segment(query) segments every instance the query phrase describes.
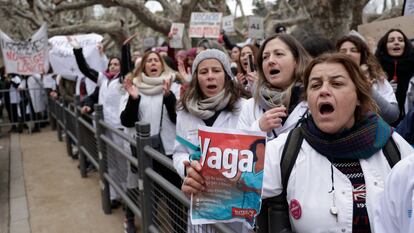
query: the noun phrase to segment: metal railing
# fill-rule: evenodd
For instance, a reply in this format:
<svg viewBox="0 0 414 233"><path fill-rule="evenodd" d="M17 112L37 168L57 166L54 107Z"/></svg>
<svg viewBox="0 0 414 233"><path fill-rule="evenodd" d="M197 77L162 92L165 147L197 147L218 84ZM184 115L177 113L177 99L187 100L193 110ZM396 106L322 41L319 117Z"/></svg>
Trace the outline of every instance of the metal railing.
<svg viewBox="0 0 414 233"><path fill-rule="evenodd" d="M0 89L0 128L3 127L10 126L13 131L22 132L24 128L27 128L29 133L35 130L39 130L41 124L49 122L49 115L47 111L49 102L47 96L47 90L42 88L32 88L28 89Z"/></svg>
<svg viewBox="0 0 414 233"><path fill-rule="evenodd" d="M225 224L218 224L190 226L188 212L191 201L174 184L169 181L169 177L165 177L154 169L154 163L158 163L171 172L176 173L171 159L156 150L150 146L150 124L143 122L137 122L135 129L135 138L107 124L104 120L103 109L101 105L94 105L95 112L93 117L80 114L80 108L72 104L66 105L59 101L49 100L51 121L56 121L57 136L62 140L62 134L66 134L66 142L69 156L73 154L71 147L76 146L79 152L80 173L82 177L87 177L86 166L87 160L97 168L99 173L99 185L101 192L102 210L107 214L111 214L110 190L116 192L126 205L140 220L141 232L228 232L235 233ZM115 171L123 168L123 160L127 166L121 171ZM78 96L75 103L79 103Z"/></svg>

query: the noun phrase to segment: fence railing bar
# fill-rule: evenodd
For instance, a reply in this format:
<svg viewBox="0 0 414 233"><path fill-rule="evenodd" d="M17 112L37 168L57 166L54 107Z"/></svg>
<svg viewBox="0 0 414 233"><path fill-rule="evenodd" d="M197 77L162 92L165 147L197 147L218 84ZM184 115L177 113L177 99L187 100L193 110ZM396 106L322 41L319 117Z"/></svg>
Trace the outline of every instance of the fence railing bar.
<svg viewBox="0 0 414 233"><path fill-rule="evenodd" d="M125 140L129 143L136 147L137 146L135 140L131 136L127 134L122 131L118 130L114 130L114 127L111 126L107 123L102 120L100 120L99 123L100 124L107 130L110 130L111 133L114 133Z"/></svg>
<svg viewBox="0 0 414 233"><path fill-rule="evenodd" d="M87 151L85 147L81 146L80 149L81 151L82 149L82 153L84 153L87 157L89 160L93 165L96 169L99 169L99 164L97 160Z"/></svg>
<svg viewBox="0 0 414 233"><path fill-rule="evenodd" d="M96 133L96 129L88 122L85 120L81 118L83 117L78 117L78 120L82 125L83 126L85 127L94 134Z"/></svg>
<svg viewBox="0 0 414 233"><path fill-rule="evenodd" d="M120 196L123 200L134 213L138 218L141 218L142 214L141 215L141 211L126 193L122 189L112 178L108 173L103 173L104 177L110 185L112 189L112 186L114 189Z"/></svg>
<svg viewBox="0 0 414 233"><path fill-rule="evenodd" d="M161 153L153 148L149 146L145 146L144 148L144 152L146 153L154 159L159 162L163 165L169 169L174 172L176 172L172 160L165 155Z"/></svg>
<svg viewBox="0 0 414 233"><path fill-rule="evenodd" d="M100 138L108 145L113 149L115 150L127 159L132 165L137 166L138 166L138 160L126 152L122 149L120 149L118 145L117 145L106 136L104 135L100 135Z"/></svg>

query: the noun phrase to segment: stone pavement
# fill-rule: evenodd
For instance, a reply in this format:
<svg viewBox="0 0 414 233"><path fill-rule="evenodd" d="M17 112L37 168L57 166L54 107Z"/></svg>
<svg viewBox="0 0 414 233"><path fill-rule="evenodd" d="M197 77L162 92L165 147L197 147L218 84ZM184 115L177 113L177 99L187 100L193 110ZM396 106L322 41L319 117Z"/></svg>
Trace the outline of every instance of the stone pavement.
<svg viewBox="0 0 414 233"><path fill-rule="evenodd" d="M71 159L66 153L65 143L57 141L56 132L46 128L41 133L29 134L11 134L10 143L10 233L86 233L118 233L123 232L123 213L121 209L116 210L110 215L105 215L101 208L100 192L97 172L93 173L86 179L81 178L77 166L79 161ZM3 173L4 160L7 141L3 136L0 140L0 146L4 146L0 151L0 233L8 233L7 224L3 224L2 219L6 208L3 204L4 195L3 188L4 182Z"/></svg>

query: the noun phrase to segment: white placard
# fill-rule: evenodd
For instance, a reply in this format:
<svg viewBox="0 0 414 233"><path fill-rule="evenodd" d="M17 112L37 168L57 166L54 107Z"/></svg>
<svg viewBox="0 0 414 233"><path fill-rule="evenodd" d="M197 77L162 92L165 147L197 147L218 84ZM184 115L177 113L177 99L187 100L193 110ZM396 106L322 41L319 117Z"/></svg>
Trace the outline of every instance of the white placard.
<svg viewBox="0 0 414 233"><path fill-rule="evenodd" d="M182 38L183 38L184 31L185 25L182 23L174 23L171 25L170 34L170 47L173 48L183 48Z"/></svg>
<svg viewBox="0 0 414 233"><path fill-rule="evenodd" d="M156 46L157 42L155 37L148 37L144 39L143 43L145 48L151 48Z"/></svg>
<svg viewBox="0 0 414 233"><path fill-rule="evenodd" d="M264 18L262 17L249 16L248 25L248 34L250 38L263 39L264 37Z"/></svg>
<svg viewBox="0 0 414 233"><path fill-rule="evenodd" d="M406 16L410 15L414 15L414 0L405 0L404 2L403 11L403 15Z"/></svg>
<svg viewBox="0 0 414 233"><path fill-rule="evenodd" d="M60 74L65 77L74 77L72 76L84 77L84 76L79 69L74 55L72 46L68 41L67 36L54 36L48 40L52 47L50 51L49 50L50 61L54 71L54 73ZM79 43L82 48L82 52L89 67L99 72L104 72L107 68L108 59L105 55L100 53L98 48L98 44L102 42L103 37L97 34L87 34L83 35L79 35L71 36Z"/></svg>
<svg viewBox="0 0 414 233"><path fill-rule="evenodd" d="M10 37L0 30L0 41L4 62L6 69L6 73L14 73L26 75L35 74L41 74L47 72L49 68L48 43L47 32L47 25L45 22L40 28L29 40L25 41L13 41Z"/></svg>
<svg viewBox="0 0 414 233"><path fill-rule="evenodd" d="M222 22L222 26L223 30L227 33L230 33L235 31L234 26L234 16L232 15L227 16L223 17Z"/></svg>
<svg viewBox="0 0 414 233"><path fill-rule="evenodd" d="M189 37L194 38L216 38L219 36L220 32L222 13L204 13L194 12L191 14L191 18L189 30Z"/></svg>

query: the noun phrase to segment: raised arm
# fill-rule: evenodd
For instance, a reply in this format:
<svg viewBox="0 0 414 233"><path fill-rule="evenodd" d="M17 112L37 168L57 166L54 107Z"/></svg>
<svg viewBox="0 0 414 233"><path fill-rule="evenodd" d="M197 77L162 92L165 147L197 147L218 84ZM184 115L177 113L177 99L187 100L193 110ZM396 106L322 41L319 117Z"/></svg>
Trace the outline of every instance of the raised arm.
<svg viewBox="0 0 414 233"><path fill-rule="evenodd" d="M69 42L72 46L75 57L79 70L81 71L84 76L89 78L96 83L97 83L99 74L98 71L95 70L89 67L84 56L82 52L82 49L77 41L73 38L68 36L67 38Z"/></svg>

